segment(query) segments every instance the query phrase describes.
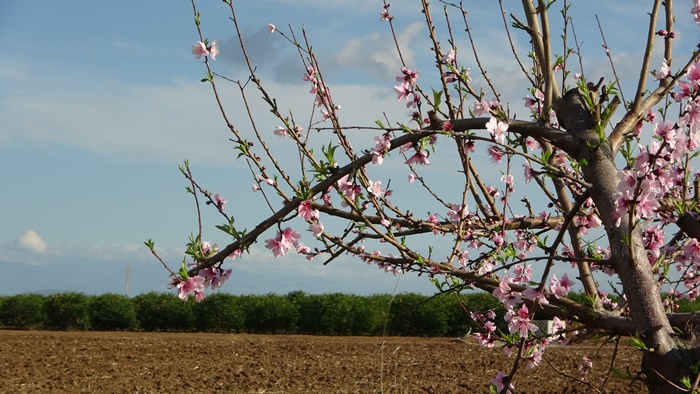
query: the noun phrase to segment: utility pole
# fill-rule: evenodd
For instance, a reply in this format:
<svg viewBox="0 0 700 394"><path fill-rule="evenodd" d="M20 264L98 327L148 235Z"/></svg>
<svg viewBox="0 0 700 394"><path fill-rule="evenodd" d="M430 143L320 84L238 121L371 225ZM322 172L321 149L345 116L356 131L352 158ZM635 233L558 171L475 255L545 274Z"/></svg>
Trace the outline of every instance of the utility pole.
<svg viewBox="0 0 700 394"><path fill-rule="evenodd" d="M131 267L128 263L125 269L125 296L130 297L131 277Z"/></svg>

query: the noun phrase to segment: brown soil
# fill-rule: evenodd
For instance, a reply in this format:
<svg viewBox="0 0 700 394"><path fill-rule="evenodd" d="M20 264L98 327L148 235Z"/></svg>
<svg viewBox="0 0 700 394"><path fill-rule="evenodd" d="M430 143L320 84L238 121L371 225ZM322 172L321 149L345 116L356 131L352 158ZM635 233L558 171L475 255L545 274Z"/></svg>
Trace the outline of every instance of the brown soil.
<svg viewBox="0 0 700 394"><path fill-rule="evenodd" d="M509 371L513 360L506 358L501 349L485 349L471 342L457 342L447 338L403 338L290 336L157 333L0 331L0 393L7 393L362 393L488 393L488 382L498 370ZM595 391L565 376L581 377L577 367L585 354L592 358L594 367L590 378L595 380L607 371L613 346L605 347L594 357L598 348L594 343L586 346L548 347L545 358L562 373L556 371L545 362L534 370L519 369L515 384L518 393L586 393ZM640 354L624 346L619 350L615 367L634 371L639 367ZM613 378L605 387L611 393L646 392L639 382L630 387L628 381Z"/></svg>

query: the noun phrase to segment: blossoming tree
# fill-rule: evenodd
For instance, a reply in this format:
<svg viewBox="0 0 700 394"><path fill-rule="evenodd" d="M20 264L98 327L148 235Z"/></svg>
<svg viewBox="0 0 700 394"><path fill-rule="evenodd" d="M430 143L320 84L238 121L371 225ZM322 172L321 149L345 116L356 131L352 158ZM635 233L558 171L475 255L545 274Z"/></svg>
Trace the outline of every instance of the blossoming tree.
<svg viewBox="0 0 700 394"><path fill-rule="evenodd" d="M221 215L223 223L215 226L230 236L231 242L221 249L201 239L202 222L186 248L192 260L170 276L182 299L204 297L205 288L219 288L231 273L229 258L242 258L258 240L278 258L294 252L326 263L350 255L393 274L422 273L443 291L482 290L494 295L506 308L507 333L496 330L495 313L472 313L483 329L474 336L483 346L502 346L515 357L511 371L500 371L491 381L496 392L514 391L518 369L538 366L548 343L565 343L563 320L580 335L604 334L614 345L627 336L644 353L639 373L628 377L643 380L652 393L690 392L699 388L700 342L695 335L698 315L675 313L677 299L696 299L700 269L699 179L691 167L700 143L700 54L695 50L676 62L672 55L675 35L674 1L650 1L648 28L636 86L626 99L619 78L608 81L584 73L581 50L566 2L523 0L521 13L508 15L501 7L504 33L526 35L531 45L529 53L519 53L514 45L508 48L530 86L523 92L527 116L516 116L516 106L503 103L497 87L510 81L491 77L482 66L469 27L469 10L460 3L441 2L439 19L426 0L417 1L432 45L424 54L435 59L434 79L429 81L404 60L391 7L385 0L379 14L392 34L402 67L387 88L411 111L407 119L384 119L368 126L341 123L341 108L328 83L304 30L300 41L294 31L284 32L269 24L268 31L297 49L311 95L300 93L316 109L305 122L286 111L268 90L249 59L233 1L224 1L248 68L248 80L234 80L216 72L217 41L207 41L193 0L198 39L191 52L205 64L206 78L240 159L245 161L254 183L253 190L270 207L270 214L249 231L242 230L226 200L209 192L194 179L188 163L181 167L200 213L201 201ZM260 130L252 111L251 88L278 124L273 130ZM556 331L550 336L537 335L532 316L539 310L554 317ZM400 180L416 189L408 197L389 188L391 180L398 182L396 170L382 172L388 163L406 166ZM229 109L220 92L225 84L239 89L245 108ZM448 182L426 171L435 158L452 161ZM555 40L551 32L550 9L558 5L564 33ZM285 162L274 144L296 149L295 162ZM700 0L692 8L683 8L678 17L700 19ZM465 31L471 49L456 47L456 26ZM567 297L574 285L586 294L586 302L577 302ZM598 381L587 381L592 389L604 391L610 370ZM479 70L483 86L475 85L465 64ZM599 285L607 282L618 296L614 302ZM593 366L585 357L579 370L584 374ZM662 47L662 53L651 53L654 45ZM146 242L158 259L152 240ZM440 19L445 24L442 30L435 28ZM487 152L491 162L479 158ZM564 53L555 54L555 43Z"/></svg>

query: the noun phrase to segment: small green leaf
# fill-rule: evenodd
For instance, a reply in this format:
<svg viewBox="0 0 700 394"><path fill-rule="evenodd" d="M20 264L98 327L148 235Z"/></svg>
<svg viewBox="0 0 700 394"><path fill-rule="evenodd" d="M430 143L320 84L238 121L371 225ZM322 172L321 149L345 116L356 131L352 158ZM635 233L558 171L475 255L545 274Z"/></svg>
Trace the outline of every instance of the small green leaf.
<svg viewBox="0 0 700 394"><path fill-rule="evenodd" d="M179 269L179 274L183 280L187 280L189 278L188 274L185 260L183 260L181 266L180 271Z"/></svg>
<svg viewBox="0 0 700 394"><path fill-rule="evenodd" d="M633 334L632 338L629 343L631 346L635 347L640 350L645 351L649 351L649 349L643 342L639 337L638 333L634 335Z"/></svg>

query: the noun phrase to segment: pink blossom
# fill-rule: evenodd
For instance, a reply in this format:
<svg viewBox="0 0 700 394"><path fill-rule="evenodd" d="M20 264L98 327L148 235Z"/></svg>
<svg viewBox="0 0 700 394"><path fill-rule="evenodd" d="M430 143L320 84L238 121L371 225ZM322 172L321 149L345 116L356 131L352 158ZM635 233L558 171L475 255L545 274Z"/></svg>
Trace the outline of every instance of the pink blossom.
<svg viewBox="0 0 700 394"><path fill-rule="evenodd" d="M685 108L685 114L680 118L678 122L679 126L684 126L688 125L691 132L697 132L700 128L700 106L694 101L689 101Z"/></svg>
<svg viewBox="0 0 700 394"><path fill-rule="evenodd" d="M550 109L549 114L549 123L551 127L558 128L559 126L558 118L554 109Z"/></svg>
<svg viewBox="0 0 700 394"><path fill-rule="evenodd" d="M579 365L578 369L581 373L582 374L586 374L589 370L593 368L593 364L591 359L585 356L583 356L583 365Z"/></svg>
<svg viewBox="0 0 700 394"><path fill-rule="evenodd" d="M276 126L274 131L273 133L278 136L282 138L284 138L288 135L288 131L287 128L280 126Z"/></svg>
<svg viewBox="0 0 700 394"><path fill-rule="evenodd" d="M529 317L529 312L527 306L523 304L516 313L513 309L509 309L504 319L508 321L509 333L518 333L523 338L527 338L530 332L538 331L538 327L532 323Z"/></svg>
<svg viewBox="0 0 700 394"><path fill-rule="evenodd" d="M524 173L525 183L529 183L533 178L533 177L535 174L533 169L530 165L526 164L521 165L524 169Z"/></svg>
<svg viewBox="0 0 700 394"><path fill-rule="evenodd" d="M514 269L515 279L514 277L514 282L519 283L528 283L530 280L532 266L523 264L517 264Z"/></svg>
<svg viewBox="0 0 700 394"><path fill-rule="evenodd" d="M481 100L480 101L474 102L472 105L474 115L479 116L481 116L490 112L491 107L491 103L487 101Z"/></svg>
<svg viewBox="0 0 700 394"><path fill-rule="evenodd" d="M408 108L414 107L412 108L417 108L420 103L421 99L420 95L419 95L414 92L411 96L411 100L407 99L406 106Z"/></svg>
<svg viewBox="0 0 700 394"><path fill-rule="evenodd" d="M691 84L694 86L698 85L700 81L700 62L696 62L691 65L686 73L686 76Z"/></svg>
<svg viewBox="0 0 700 394"><path fill-rule="evenodd" d="M367 188L368 192L375 196L381 198L385 196L386 190L381 187L381 181L371 181L370 179L369 183L369 187Z"/></svg>
<svg viewBox="0 0 700 394"><path fill-rule="evenodd" d="M216 204L218 209L222 211L225 209L225 205L227 202L228 201L224 199L219 195L221 194L215 194L214 199L215 197Z"/></svg>
<svg viewBox="0 0 700 394"><path fill-rule="evenodd" d="M652 218L657 209L661 206L658 198L656 198L656 193L642 193L639 201L636 205L636 218Z"/></svg>
<svg viewBox="0 0 700 394"><path fill-rule="evenodd" d="M178 293L178 297L184 301L186 301L190 295L195 295L204 291L204 278L197 276L192 276L194 277L189 277L185 280L180 280L177 284Z"/></svg>
<svg viewBox="0 0 700 394"><path fill-rule="evenodd" d="M268 249L270 249L275 257L284 256L288 250L286 246L280 238L269 238L265 240L266 245L264 246Z"/></svg>
<svg viewBox="0 0 700 394"><path fill-rule="evenodd" d="M206 257L208 257L218 251L218 247L216 243L212 244L210 242L206 241L202 241L201 246L202 254Z"/></svg>
<svg viewBox="0 0 700 394"><path fill-rule="evenodd" d="M321 109L322 119L325 122L332 117L332 114L331 114L327 111L325 109Z"/></svg>
<svg viewBox="0 0 700 394"><path fill-rule="evenodd" d="M456 61L456 52L454 49L450 49L440 60L446 63L455 63Z"/></svg>
<svg viewBox="0 0 700 394"><path fill-rule="evenodd" d="M447 214L451 221L455 222L459 222L459 221L467 216L468 211L466 206L463 206L459 204L451 204L451 208L452 209L448 210Z"/></svg>
<svg viewBox="0 0 700 394"><path fill-rule="evenodd" d="M417 178L415 174L412 173L408 175L408 179L409 183L414 183L414 182Z"/></svg>
<svg viewBox="0 0 700 394"><path fill-rule="evenodd" d="M212 60L216 60L216 56L220 53L217 44L217 40L213 40L210 46L207 47L205 43L199 41L192 46L192 54L194 54L196 59L200 59L203 56L209 56Z"/></svg>
<svg viewBox="0 0 700 394"><path fill-rule="evenodd" d="M667 63L667 59L664 59L661 67L657 72L655 76L655 80L661 80L668 77L670 74L670 69Z"/></svg>
<svg viewBox="0 0 700 394"><path fill-rule="evenodd" d="M426 151L420 150L422 151L419 151L408 159L405 163L406 164L414 164L425 165L429 165L430 163L428 160L428 155Z"/></svg>
<svg viewBox="0 0 700 394"><path fill-rule="evenodd" d="M399 102L404 99L408 100L409 93L410 95L411 93L411 89L407 82L403 82L403 83L394 87L394 90L397 94L397 101L400 101Z"/></svg>
<svg viewBox="0 0 700 394"><path fill-rule="evenodd" d="M399 152L402 153L404 153L411 149L413 147L413 143L411 142L404 144L399 148Z"/></svg>
<svg viewBox="0 0 700 394"><path fill-rule="evenodd" d="M535 288L528 288L522 292L522 296L527 299L535 301L536 299L540 305L549 304L549 302L546 298L545 294L541 291L540 291Z"/></svg>
<svg viewBox="0 0 700 394"><path fill-rule="evenodd" d="M491 332L489 332L485 334L483 333L478 333L474 334L474 337L479 345L488 348L493 348L495 344L495 338ZM490 323L492 322L488 322L486 323Z"/></svg>
<svg viewBox="0 0 700 394"><path fill-rule="evenodd" d="M264 182L271 186L273 186L275 185L275 181L269 178L266 178L264 175L260 174L257 177L258 182Z"/></svg>
<svg viewBox="0 0 700 394"><path fill-rule="evenodd" d="M458 254L458 261L461 267L461 268L466 269L467 265L468 262L471 257L468 251L464 250Z"/></svg>
<svg viewBox="0 0 700 394"><path fill-rule="evenodd" d="M392 19L387 8L384 8L380 14L380 20L383 21L387 21L391 19Z"/></svg>
<svg viewBox="0 0 700 394"><path fill-rule="evenodd" d="M203 56L207 56L209 55L209 51L207 50L206 46L203 42L199 41L197 43L192 46L192 54L194 54L196 58L196 59L200 59Z"/></svg>
<svg viewBox="0 0 700 394"><path fill-rule="evenodd" d="M428 222L434 224L439 225L439 221L437 215L435 214L429 214L427 220Z"/></svg>
<svg viewBox="0 0 700 394"><path fill-rule="evenodd" d="M514 178L512 174L505 174L501 177L501 181L505 183L508 187L508 189L512 189L512 187L514 184Z"/></svg>
<svg viewBox="0 0 700 394"><path fill-rule="evenodd" d="M300 234L288 227L282 231L278 231L275 238L269 238L265 240L266 244L266 248L270 249L275 257L284 256L286 252L293 248L297 248L299 245Z"/></svg>
<svg viewBox="0 0 700 394"><path fill-rule="evenodd" d="M527 369L532 369L536 367L541 363L544 351L544 348L535 343L531 345L526 345L524 354L526 354L525 359L528 360L528 364L526 366Z"/></svg>
<svg viewBox="0 0 700 394"><path fill-rule="evenodd" d="M309 229L312 233L317 238L321 237L324 231L324 227L322 223L320 222L310 223Z"/></svg>
<svg viewBox="0 0 700 394"><path fill-rule="evenodd" d="M623 170L618 173L618 177L621 181L618 183L617 190L622 193L632 190L636 187L637 179L631 171L627 170Z"/></svg>
<svg viewBox="0 0 700 394"><path fill-rule="evenodd" d="M311 200L305 200L300 203L297 209L300 217L306 221L318 219L319 215L319 211L313 208Z"/></svg>
<svg viewBox="0 0 700 394"><path fill-rule="evenodd" d="M396 77L396 81L399 82L407 84L407 86L414 86L418 78L418 72L416 71L411 70L405 67L401 67L401 73L400 75Z"/></svg>
<svg viewBox="0 0 700 394"><path fill-rule="evenodd" d="M490 380L490 383L496 387L496 392L501 393L506 387L506 383L509 379L508 375L505 374L499 370L496 377ZM511 384L508 384L508 389L504 392L507 394L512 394L515 387Z"/></svg>
<svg viewBox="0 0 700 394"><path fill-rule="evenodd" d="M233 269L229 269L225 271L218 267L211 267L201 270L199 274L210 284L212 291L217 289L221 287L229 278Z"/></svg>
<svg viewBox="0 0 700 394"><path fill-rule="evenodd" d="M540 144L533 138L531 137L527 137L525 141L526 146L531 150L536 150L541 148Z"/></svg>
<svg viewBox="0 0 700 394"><path fill-rule="evenodd" d="M562 277L561 282L560 280L560 285L566 287L564 288L570 289L575 283L569 279L568 274L565 273Z"/></svg>
<svg viewBox="0 0 700 394"><path fill-rule="evenodd" d="M521 302L521 295L517 292L512 291L508 284L512 282L512 278L506 274L499 282L499 286L491 293L495 297L506 306L514 307L517 304Z"/></svg>
<svg viewBox="0 0 700 394"><path fill-rule="evenodd" d="M380 165L383 163L384 154L391 148L391 143L387 135L377 136L374 138L375 142L375 146L371 152L373 156L372 159L373 164Z"/></svg>
<svg viewBox="0 0 700 394"><path fill-rule="evenodd" d="M505 152L495 145L490 145L487 151L491 159L494 163L501 163L502 158L505 154Z"/></svg>
<svg viewBox="0 0 700 394"><path fill-rule="evenodd" d="M557 279L555 273L550 280L550 290L554 296L558 298L560 297L564 297L567 295L574 283L569 279L567 274L563 275L561 280Z"/></svg>
<svg viewBox="0 0 700 394"><path fill-rule="evenodd" d="M212 60L216 60L216 57L219 53L218 45L217 44L217 39L213 40L210 47L209 48L210 53L209 57L210 56Z"/></svg>
<svg viewBox="0 0 700 394"><path fill-rule="evenodd" d="M442 77L445 78L445 82L450 83L456 82L458 78L458 76L455 72L449 71L442 73Z"/></svg>
<svg viewBox="0 0 700 394"><path fill-rule="evenodd" d="M680 102L690 97L691 95L691 85L688 83L683 81L679 81L678 83L677 81L677 87L680 88L680 92L672 92L671 95L675 102Z"/></svg>
<svg viewBox="0 0 700 394"><path fill-rule="evenodd" d="M665 122L658 122L654 124L654 133L658 136L664 139L667 143L675 143L676 130L672 121L667 121Z"/></svg>
<svg viewBox="0 0 700 394"><path fill-rule="evenodd" d="M268 28L269 33L274 33L276 31L276 27L275 25L270 23L267 28Z"/></svg>
<svg viewBox="0 0 700 394"><path fill-rule="evenodd" d="M525 107L531 110L532 113L536 113L539 112L538 105L537 101L529 96L528 94L527 96L523 98Z"/></svg>
<svg viewBox="0 0 700 394"><path fill-rule="evenodd" d="M505 133L508 128L508 123L497 120L493 115L490 119L486 124L486 128L494 139L495 140L501 143L503 143L505 139Z"/></svg>

